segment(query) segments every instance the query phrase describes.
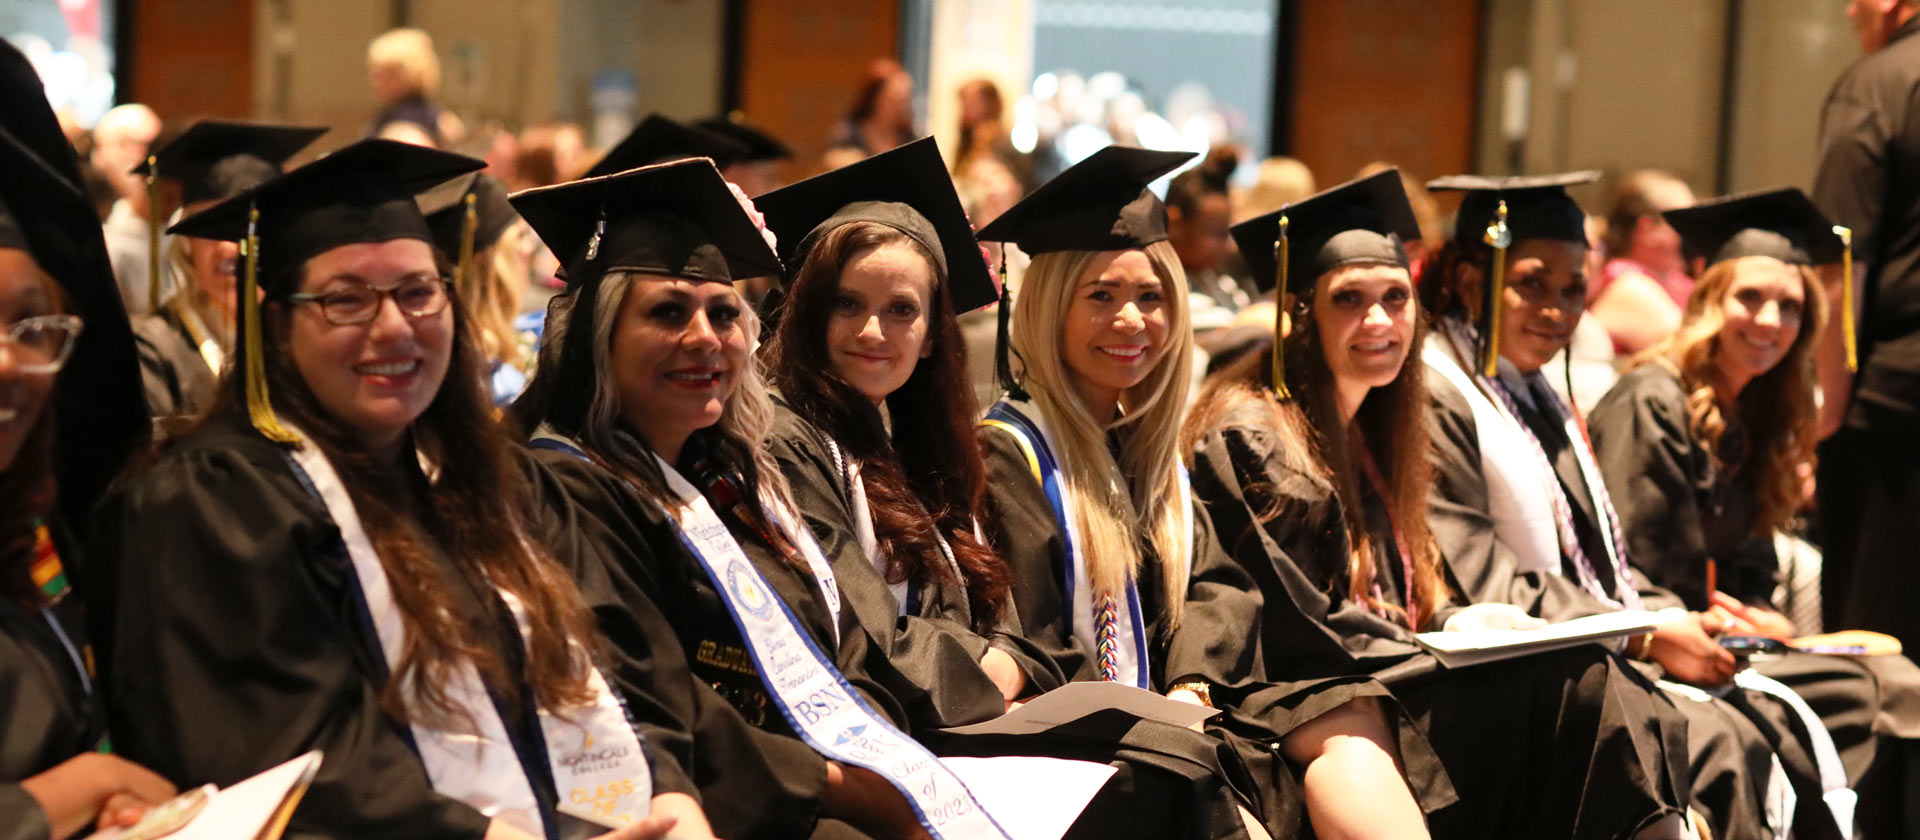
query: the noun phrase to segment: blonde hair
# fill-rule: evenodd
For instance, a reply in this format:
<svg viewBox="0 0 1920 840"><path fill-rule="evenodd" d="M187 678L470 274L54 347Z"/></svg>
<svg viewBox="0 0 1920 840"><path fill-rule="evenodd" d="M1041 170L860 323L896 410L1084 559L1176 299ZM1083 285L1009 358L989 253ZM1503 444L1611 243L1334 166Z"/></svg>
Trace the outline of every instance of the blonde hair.
<svg viewBox="0 0 1920 840"><path fill-rule="evenodd" d="M512 250L526 226L524 222L516 221L491 245L474 253L472 277L459 276L456 291L465 304L474 329L477 344L488 362L501 362L516 368L522 368L524 360L518 332L514 328L513 322L519 311L521 287L513 278L516 273L524 272L524 267L517 263Z"/></svg>
<svg viewBox="0 0 1920 840"><path fill-rule="evenodd" d="M1170 629L1178 625L1187 595L1190 572L1180 549L1190 535L1182 535L1181 498L1179 434L1192 374L1193 338L1189 320L1187 281L1175 251L1164 241L1142 248L1163 286L1168 325L1166 353L1141 382L1122 395L1119 418L1103 426L1072 385L1073 373L1065 366L1061 325L1082 281L1102 252L1073 251L1046 253L1033 257L1011 317L1010 342L1022 363L1024 382L1059 447L1057 456L1073 500L1081 544L1078 548L1095 588L1117 594L1140 569L1142 537L1161 561ZM1132 425L1116 460L1107 446L1107 432Z"/></svg>
<svg viewBox="0 0 1920 840"><path fill-rule="evenodd" d="M197 282L190 249L190 236L176 235L167 239L162 260L162 272L167 285L163 286L163 300L152 301L153 311L159 314L164 308L189 309L198 316L203 326L212 331L212 336L224 352L232 353L234 343L234 316L222 310L209 293ZM183 214L177 210L172 219L176 222Z"/></svg>
<svg viewBox="0 0 1920 840"><path fill-rule="evenodd" d="M1689 296L1681 327L1672 335L1634 357L1626 369L1656 363L1678 377L1687 391L1687 407L1692 435L1728 475L1744 472L1750 476L1762 507L1753 535L1763 537L1782 525L1798 509L1801 497L1798 465L1813 462L1818 437L1815 398L1817 384L1811 355L1828 316L1824 289L1809 267L1794 266L1804 288L1804 314L1799 332L1781 360L1744 386L1730 406L1723 409L1716 384L1718 352L1725 322L1724 300L1741 267L1754 257L1719 261L1704 272ZM1734 424L1745 426L1745 444L1733 463L1723 463L1722 436Z"/></svg>
<svg viewBox="0 0 1920 840"><path fill-rule="evenodd" d="M431 98L438 93L441 70L430 35L424 31L416 28L398 28L382 33L368 44L367 61L370 68L384 68L397 70L412 92Z"/></svg>

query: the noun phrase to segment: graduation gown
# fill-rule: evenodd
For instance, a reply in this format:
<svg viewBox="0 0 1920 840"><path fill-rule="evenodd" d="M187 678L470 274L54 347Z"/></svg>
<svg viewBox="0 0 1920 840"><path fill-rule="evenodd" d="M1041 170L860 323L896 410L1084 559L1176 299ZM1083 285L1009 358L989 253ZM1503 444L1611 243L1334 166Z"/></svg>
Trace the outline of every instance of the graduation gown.
<svg viewBox="0 0 1920 840"><path fill-rule="evenodd" d="M1220 766L1241 793L1258 802L1255 811L1277 838L1308 831L1297 774L1279 754L1277 742L1293 729L1357 698L1370 697L1391 701L1381 684L1360 677L1324 678L1288 682L1270 679L1262 651L1261 597L1250 578L1221 552L1209 523L1196 504L1189 595L1179 627L1168 627L1159 564L1151 552L1143 557L1137 589L1146 626L1152 687L1161 693L1180 682L1202 681L1210 685L1213 702L1224 712L1205 725L1221 755ZM1072 606L1061 586L1067 557L1061 526L1019 443L1004 429L983 427L990 498L998 523L988 536L1012 568L1015 605L1027 634L1074 680L1101 679L1094 657L1067 629ZM1421 736L1408 724L1396 729L1413 792L1425 810L1451 803L1453 791ZM1390 701L1384 705L1390 726L1401 721ZM1194 789L1204 797L1203 779L1195 777Z"/></svg>
<svg viewBox="0 0 1920 840"><path fill-rule="evenodd" d="M384 713L377 702L389 669L366 609L340 530L278 446L253 433L243 414L212 420L103 499L96 524L97 543L90 581L111 600L97 605L91 619L116 749L185 788L208 782L228 786L314 748L324 750L326 759L292 818L288 836L348 836L368 838L478 838L489 820L469 805L435 792L406 728ZM455 609L492 632L509 674L523 673L524 651L502 601L442 566ZM555 796L534 716L525 706L495 702L549 828L568 822L552 815ZM645 747L659 793L688 787L670 756L649 738ZM543 539L550 527L535 521L530 538ZM647 706L629 706L630 715L648 717Z"/></svg>
<svg viewBox="0 0 1920 840"><path fill-rule="evenodd" d="M100 745L104 734L98 707L75 657L85 647L85 635L78 617L79 599L70 596L53 608L0 595L0 840L47 840L51 834L46 815L18 783Z"/></svg>
<svg viewBox="0 0 1920 840"><path fill-rule="evenodd" d="M1627 837L1657 817L1677 812L1688 802L1684 719L1644 678L1603 647L1587 646L1482 665L1454 673L1418 649L1409 628L1374 613L1347 595L1346 568L1350 550L1341 504L1330 482L1300 453L1285 451L1266 429L1264 405L1247 402L1202 440L1193 456L1194 487L1230 555L1256 580L1266 597L1261 626L1267 667L1278 678L1372 673L1385 682L1424 730L1459 793L1459 803L1433 816L1434 836L1549 837ZM1378 585L1385 599L1401 604L1405 584L1382 502L1366 492L1366 518L1382 548ZM1451 610L1433 617L1436 628Z"/></svg>
<svg viewBox="0 0 1920 840"><path fill-rule="evenodd" d="M142 383L151 415L157 419L198 415L210 408L216 395L219 373L211 368L196 345L194 338L172 307L166 307L156 314L134 318L134 339L139 361Z"/></svg>

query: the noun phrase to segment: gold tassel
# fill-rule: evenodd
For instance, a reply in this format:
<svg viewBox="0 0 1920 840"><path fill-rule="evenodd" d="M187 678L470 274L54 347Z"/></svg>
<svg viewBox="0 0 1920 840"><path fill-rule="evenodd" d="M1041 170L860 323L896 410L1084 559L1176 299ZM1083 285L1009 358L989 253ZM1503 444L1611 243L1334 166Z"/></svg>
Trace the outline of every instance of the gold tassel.
<svg viewBox="0 0 1920 840"><path fill-rule="evenodd" d="M148 312L158 313L161 306L161 265L163 257L160 246L161 237L160 230L162 224L159 185L157 179L157 158L150 154L147 159L146 192L149 203L149 287Z"/></svg>
<svg viewBox="0 0 1920 840"><path fill-rule="evenodd" d="M1284 363L1284 342L1286 337L1282 331L1282 322L1285 317L1284 306L1287 290L1289 247L1288 234L1289 220L1283 213L1278 222L1278 234L1274 247L1276 270L1275 300L1276 304L1274 335L1272 345L1272 368L1271 383L1277 398L1284 401L1292 398L1285 382Z"/></svg>
<svg viewBox="0 0 1920 840"><path fill-rule="evenodd" d="M477 196L469 192L464 199L465 208L462 229L462 234L455 277L455 289L465 289L472 270L478 221L476 206Z"/></svg>
<svg viewBox="0 0 1920 840"><path fill-rule="evenodd" d="M1831 229L1843 242L1842 269L1842 294L1840 304L1846 367L1849 372L1858 372L1857 332L1854 295L1853 260L1851 250L1853 233L1849 227L1836 225Z"/></svg>
<svg viewBox="0 0 1920 840"><path fill-rule="evenodd" d="M249 209L247 234L241 245L245 262L240 296L245 362L244 376L247 407L251 423L265 438L287 444L299 443L301 437L280 423L271 405L264 365L264 347L259 299L257 222L260 216L256 206Z"/></svg>
<svg viewBox="0 0 1920 840"><path fill-rule="evenodd" d="M1486 309L1484 333L1481 337L1481 368L1484 376L1491 378L1496 377L1504 303L1505 257L1512 240L1507 224L1508 210L1505 200L1498 202L1495 218L1486 230L1484 241L1494 248L1484 300Z"/></svg>

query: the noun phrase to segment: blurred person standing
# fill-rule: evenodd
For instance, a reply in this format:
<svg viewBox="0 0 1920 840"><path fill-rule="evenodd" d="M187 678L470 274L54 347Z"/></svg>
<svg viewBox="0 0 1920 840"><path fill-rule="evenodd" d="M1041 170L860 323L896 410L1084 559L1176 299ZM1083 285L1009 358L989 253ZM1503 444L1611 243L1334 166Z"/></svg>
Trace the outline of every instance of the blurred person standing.
<svg viewBox="0 0 1920 840"><path fill-rule="evenodd" d="M146 182L132 171L144 162L163 125L153 110L142 104L124 104L107 111L93 127L90 163L111 183L117 197L102 226L115 279L130 315L150 312L154 302L149 300L149 275L154 246L151 224L152 212Z"/></svg>
<svg viewBox="0 0 1920 840"><path fill-rule="evenodd" d="M917 134L913 109L913 79L901 65L891 59L881 58L870 63L865 80L847 116L838 126L829 144L829 155L844 149L856 150L863 157L885 151L915 139Z"/></svg>
<svg viewBox="0 0 1920 840"><path fill-rule="evenodd" d="M1823 395L1820 430L1827 437L1818 451L1817 500L1822 520L1824 564L1822 591L1827 626L1874 630L1897 636L1909 651L1920 645L1920 612L1912 608L1912 595L1920 586L1920 531L1912 526L1920 507L1920 170L1904 164L1920 155L1920 111L1915 97L1920 88L1920 4L1910 0L1855 0L1847 6L1865 55L1847 70L1830 91L1821 118L1821 152L1812 197L1827 216L1850 230L1852 255L1864 270L1861 277L1827 274L1828 296L1844 316L1858 314L1857 374L1847 365L1851 324L1828 330L1816 358Z"/></svg>
<svg viewBox="0 0 1920 840"><path fill-rule="evenodd" d="M369 42L367 59L370 87L379 110L367 128L366 137L378 136L442 149L464 138L465 130L459 118L443 110L431 100L438 94L441 71L431 38L424 30L401 27L384 33ZM416 128L431 143L422 143L407 127Z"/></svg>
<svg viewBox="0 0 1920 840"><path fill-rule="evenodd" d="M1695 281L1688 274L1679 236L1661 214L1695 204L1695 195L1684 181L1668 172L1646 168L1629 174L1617 187L1603 239L1606 261L1592 291L1591 312L1612 338L1616 354L1631 355L1661 340L1678 329L1686 301Z"/></svg>

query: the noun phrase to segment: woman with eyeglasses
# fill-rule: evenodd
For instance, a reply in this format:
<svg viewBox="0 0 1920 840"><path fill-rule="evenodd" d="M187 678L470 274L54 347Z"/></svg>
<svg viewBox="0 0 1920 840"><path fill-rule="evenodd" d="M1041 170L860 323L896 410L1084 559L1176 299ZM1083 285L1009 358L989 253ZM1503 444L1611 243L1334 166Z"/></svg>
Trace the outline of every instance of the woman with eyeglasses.
<svg viewBox="0 0 1920 840"><path fill-rule="evenodd" d="M371 139L248 190L178 226L188 236L245 241L239 353L219 401L204 421L106 497L96 521L100 565L88 577L112 599L94 619L116 747L185 786L234 783L313 749L325 757L289 824L293 834L360 837L579 838L619 825L617 838L711 837L683 770L652 734L658 711L616 693L586 605L569 578L564 526L530 502L538 476L495 423L464 309L451 293L414 194L481 166L479 160Z"/></svg>
<svg viewBox="0 0 1920 840"><path fill-rule="evenodd" d="M79 567L78 538L60 514L68 473L57 464L55 432L99 431L85 422L57 422L53 396L57 377L72 357L84 324L78 310L100 321L84 370L70 371L96 387L90 394L101 406L137 406L138 388L130 377L119 390L97 362L132 363L124 317L88 201L70 181L44 163L13 132L25 121L17 111L0 128L0 836L12 840L48 840L136 822L146 809L172 796L175 788L159 775L109 751L94 676L88 664L81 599L71 588L67 563ZM0 49L0 86L13 81L25 61L7 47ZM57 132L48 137L59 152L64 142ZM31 215L15 214L9 207L33 207ZM38 106L51 129L51 113Z"/></svg>

